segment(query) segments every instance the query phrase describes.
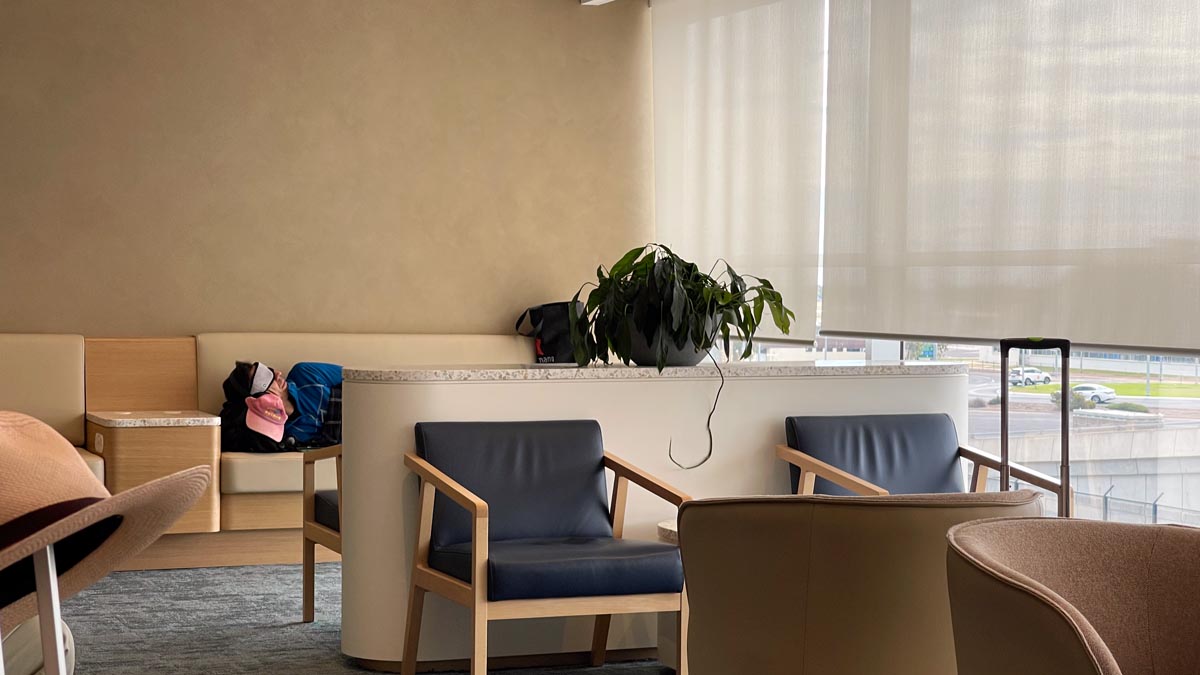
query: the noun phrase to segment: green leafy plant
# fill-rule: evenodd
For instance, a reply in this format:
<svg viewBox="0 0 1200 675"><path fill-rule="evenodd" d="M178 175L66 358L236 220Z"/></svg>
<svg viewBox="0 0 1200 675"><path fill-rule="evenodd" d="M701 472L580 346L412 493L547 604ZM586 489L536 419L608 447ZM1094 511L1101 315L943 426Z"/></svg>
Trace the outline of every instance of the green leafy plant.
<svg viewBox="0 0 1200 675"><path fill-rule="evenodd" d="M764 278L737 274L727 262L719 260L707 274L694 263L682 259L665 246L652 243L631 250L607 270L602 266L597 268L597 283L586 284L575 294L570 311L571 334L576 361L581 367L597 360L608 363L611 354L625 364L630 364L635 340L640 334L655 351L656 366L660 372L665 367L671 347L707 352L720 336L726 356L730 356L730 339L735 335L745 343L740 358L747 358L752 352L754 334L762 324L764 312L769 312L772 321L785 335L789 332L794 313L784 305L781 294ZM580 313L579 302L582 294L589 285L594 285Z"/></svg>
<svg viewBox="0 0 1200 675"><path fill-rule="evenodd" d="M1130 402L1118 402L1108 406L1108 410L1113 410L1142 413L1150 413L1150 408L1144 405Z"/></svg>

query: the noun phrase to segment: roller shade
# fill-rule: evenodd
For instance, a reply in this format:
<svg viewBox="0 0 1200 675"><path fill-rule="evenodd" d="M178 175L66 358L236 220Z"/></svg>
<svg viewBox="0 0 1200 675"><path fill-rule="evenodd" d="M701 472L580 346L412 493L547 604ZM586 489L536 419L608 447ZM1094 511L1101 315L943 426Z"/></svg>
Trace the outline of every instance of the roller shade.
<svg viewBox="0 0 1200 675"><path fill-rule="evenodd" d="M723 257L739 272L770 278L796 316L790 337L808 341L814 338L820 201L824 51L824 0L655 0L652 8L656 239L704 267ZM778 331L768 321L759 334L777 337Z"/></svg>
<svg viewBox="0 0 1200 675"><path fill-rule="evenodd" d="M982 339L1028 335L1062 336L1082 344L1178 350L1200 350L1200 45L1200 7L1193 0L1028 2L1013 0L832 0L830 20L828 179L822 333Z"/></svg>

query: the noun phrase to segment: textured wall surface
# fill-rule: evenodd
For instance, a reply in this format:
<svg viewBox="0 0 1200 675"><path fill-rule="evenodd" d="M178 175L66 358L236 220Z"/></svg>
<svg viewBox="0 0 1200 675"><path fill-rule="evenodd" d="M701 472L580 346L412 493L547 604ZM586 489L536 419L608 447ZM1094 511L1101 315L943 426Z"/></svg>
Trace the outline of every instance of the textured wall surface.
<svg viewBox="0 0 1200 675"><path fill-rule="evenodd" d="M509 333L517 312L531 304L568 298L596 269L652 237L649 9L639 0L586 8L571 0L98 0L85 2L4 0L0 10L0 331L76 332L93 335L156 335L231 330Z"/></svg>

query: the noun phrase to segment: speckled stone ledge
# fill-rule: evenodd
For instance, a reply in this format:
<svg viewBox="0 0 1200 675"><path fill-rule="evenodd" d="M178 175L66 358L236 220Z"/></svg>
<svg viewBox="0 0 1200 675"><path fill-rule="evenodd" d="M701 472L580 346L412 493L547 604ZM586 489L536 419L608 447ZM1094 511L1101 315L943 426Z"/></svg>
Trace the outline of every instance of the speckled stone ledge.
<svg viewBox="0 0 1200 675"><path fill-rule="evenodd" d="M623 365L593 366L584 368L555 366L512 365L421 366L378 368L343 368L344 380L352 382L456 382L614 380L671 378L676 379L707 379L719 377L715 366L670 367L659 373L655 368L629 367ZM925 361L913 362L887 361L817 361L813 362L765 362L722 364L721 371L728 378L860 377L881 376L934 376L967 374L967 364Z"/></svg>
<svg viewBox="0 0 1200 675"><path fill-rule="evenodd" d="M197 410L167 410L162 411L89 411L86 415L87 420L100 426L112 428L181 427L220 426L220 417Z"/></svg>

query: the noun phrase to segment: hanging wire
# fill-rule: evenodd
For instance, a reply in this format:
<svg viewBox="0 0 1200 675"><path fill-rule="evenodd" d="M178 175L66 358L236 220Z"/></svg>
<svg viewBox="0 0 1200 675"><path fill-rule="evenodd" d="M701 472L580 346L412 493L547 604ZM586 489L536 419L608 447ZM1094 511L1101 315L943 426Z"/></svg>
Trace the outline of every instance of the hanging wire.
<svg viewBox="0 0 1200 675"><path fill-rule="evenodd" d="M708 437L708 446L706 454L695 464L687 466L676 460L673 454L673 438L669 438L668 451L668 457L674 464L682 469L687 470L696 468L707 462L712 456L714 444L712 426L712 419L715 413L725 382L725 377L719 363L718 363L710 350L708 354L714 365L720 377L720 384L706 421L706 429Z"/></svg>

